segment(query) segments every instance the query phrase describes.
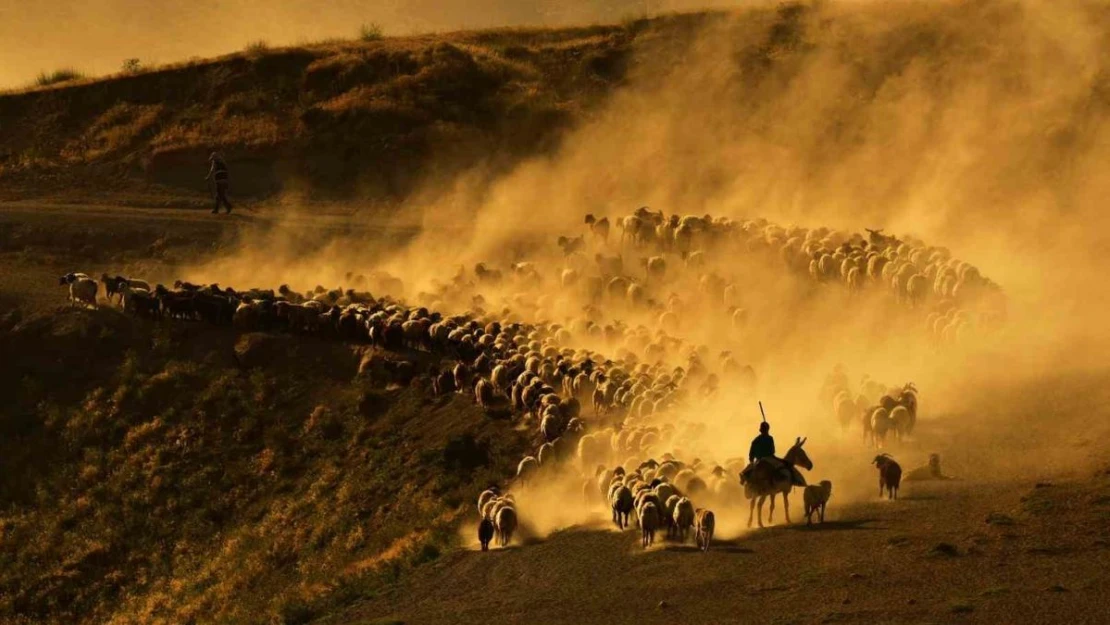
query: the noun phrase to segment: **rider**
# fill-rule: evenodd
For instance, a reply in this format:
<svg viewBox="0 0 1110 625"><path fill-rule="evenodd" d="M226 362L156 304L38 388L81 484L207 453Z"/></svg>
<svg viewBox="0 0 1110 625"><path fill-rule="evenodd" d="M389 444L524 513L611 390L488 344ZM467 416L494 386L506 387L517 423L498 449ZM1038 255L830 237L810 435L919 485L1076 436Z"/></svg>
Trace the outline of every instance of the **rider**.
<svg viewBox="0 0 1110 625"><path fill-rule="evenodd" d="M748 477L759 462L768 459L775 460L775 446L773 437L769 433L770 426L768 422L764 421L759 426L760 434L752 440L749 452L749 465L742 471L741 476L742 482L746 482Z"/></svg>
<svg viewBox="0 0 1110 625"><path fill-rule="evenodd" d="M775 453L775 445L773 437L769 434L770 424L764 420L759 427L760 434L752 440L749 453L749 462L753 464L759 460L768 457L774 457Z"/></svg>

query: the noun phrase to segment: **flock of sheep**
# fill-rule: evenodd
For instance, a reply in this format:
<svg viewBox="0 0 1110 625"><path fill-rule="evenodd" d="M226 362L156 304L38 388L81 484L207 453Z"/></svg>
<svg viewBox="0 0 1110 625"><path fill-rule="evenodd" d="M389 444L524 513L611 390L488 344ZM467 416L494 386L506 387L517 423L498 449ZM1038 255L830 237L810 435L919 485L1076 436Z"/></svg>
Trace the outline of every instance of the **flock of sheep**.
<svg viewBox="0 0 1110 625"><path fill-rule="evenodd" d="M948 248L929 246L914 238L884 235L881 230L868 230L868 236L825 228L782 227L760 219L743 221L692 215L668 215L643 208L616 220L621 246L631 245L649 255L640 259L644 284L665 280L676 256L684 266L706 267L711 254L729 257L756 256L779 261L796 275L805 275L819 284L840 284L852 294L867 290L887 290L903 304L928 311L926 328L937 342L956 342L977 326L989 328L997 324L1005 312L1005 302L999 287L969 263L953 258ZM738 280L711 271L701 274L699 281L722 289L737 288ZM596 237L607 241L611 229L607 219L587 215L586 223Z"/></svg>
<svg viewBox="0 0 1110 625"><path fill-rule="evenodd" d="M534 428L537 447L518 463L518 485L578 470L587 500L610 508L614 522L624 529L634 515L646 547L663 528L669 537L684 540L692 529L698 548L709 549L716 519L707 505L726 505L747 495L737 476L747 463L739 457L720 463L678 459L706 436L704 423L671 417L697 401L713 397L721 387L754 394L758 381L753 368L738 358L738 342L700 338L683 321L691 309L724 316L733 329L746 329L750 323L743 278L731 261L740 258L786 266L792 274L820 285L841 284L850 294L885 289L908 308L926 311L926 326L938 342L959 341L970 328L996 323L1004 308L999 288L971 265L953 259L947 250L870 231L869 237L822 228L782 227L765 221L670 215L641 209L615 220L619 238L613 236L608 218L586 217L587 235L557 238L557 260L522 260L499 268L491 263L477 263L406 297L405 284L391 274L346 275L351 288L317 288L301 293L288 287L239 289L177 281L171 288L141 279L73 273L60 278L74 304L97 307L101 284L105 300L143 318L200 321L250 331L281 331L365 343L399 355L413 350L430 354L438 365L423 373L406 360L366 359L364 367L380 367L402 384L424 373L436 394L462 393L491 413L508 413ZM865 440L881 448L891 433L897 440L912 432L917 414L917 390L911 383L895 390L868 380L853 389L842 371L835 371L820 397L845 427L860 422ZM514 496L491 489L479 497L479 539L485 550L493 539L506 546L519 524ZM822 518L833 487L828 481L805 487L806 518ZM639 259L628 266L625 256Z"/></svg>
<svg viewBox="0 0 1110 625"><path fill-rule="evenodd" d="M848 429L853 423L859 423L864 441L876 447L885 447L888 435L892 435L896 442L900 442L914 431L918 412L918 390L912 382L899 387L889 387L865 376L857 389L853 389L842 366L838 364L832 373L827 377L819 395L819 402L830 409L832 414L844 429Z"/></svg>

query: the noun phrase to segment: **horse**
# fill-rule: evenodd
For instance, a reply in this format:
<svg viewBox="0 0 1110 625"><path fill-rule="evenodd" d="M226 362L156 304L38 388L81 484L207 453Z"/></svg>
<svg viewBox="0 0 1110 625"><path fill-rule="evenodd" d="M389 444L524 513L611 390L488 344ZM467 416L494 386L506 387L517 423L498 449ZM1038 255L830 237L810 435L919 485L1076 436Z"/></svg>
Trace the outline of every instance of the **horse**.
<svg viewBox="0 0 1110 625"><path fill-rule="evenodd" d="M790 524L788 495L795 486L803 487L807 485L804 478L794 467L801 467L811 471L814 465L802 447L807 439L799 438L780 461L786 471L775 467L768 463L762 462L756 464L746 482L742 476L741 480L745 487L745 494L751 501L748 527L751 527L758 501L758 527L764 527L762 520L762 511L764 502L767 497L771 497L771 503L768 521L773 521L774 499L776 494L782 494L787 524Z"/></svg>

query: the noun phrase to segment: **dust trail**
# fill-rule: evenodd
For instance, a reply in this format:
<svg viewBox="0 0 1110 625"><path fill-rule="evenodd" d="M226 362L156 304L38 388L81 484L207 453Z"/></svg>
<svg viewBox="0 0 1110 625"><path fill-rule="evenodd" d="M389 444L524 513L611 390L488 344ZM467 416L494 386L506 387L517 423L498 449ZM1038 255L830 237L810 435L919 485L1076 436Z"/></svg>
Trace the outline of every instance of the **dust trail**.
<svg viewBox="0 0 1110 625"><path fill-rule="evenodd" d="M983 2L821 3L761 7L707 18L694 37L670 36L666 18L645 27L628 81L602 109L565 137L557 153L527 161L491 183L480 173L424 191L407 209L422 216L421 232L404 245L385 247L355 236L340 236L306 245L285 233L245 241L233 256L190 270L198 280L230 275L264 283L334 286L360 273L387 272L405 283L400 296L447 312L501 315L577 328L585 317L624 328L615 340L574 332L569 346L612 353L640 351L663 331L681 340L660 361L678 367L699 347L714 361L726 352L754 368L758 381L751 393L727 388L716 400L691 403L667 417L688 434L644 450L635 462L681 447L686 459L701 457L709 467L744 455L756 423L755 396L772 406L775 432L783 442L810 435L817 465L811 478L832 477L839 500L870 497L869 454L857 431L841 432L817 397L823 378L838 362L846 365L855 384L865 373L892 386L913 380L922 391L921 437L899 450L911 467L950 442L928 431L932 420L954 437L1024 427L1029 399L1016 391L1048 375L1106 375L1103 358L1110 336L1100 317L1108 296L1102 259L1110 227L1101 203L1110 181L1102 170L1110 149L1108 11L1098 4L994 1ZM923 337L921 314L896 305L882 293L853 297L785 274L784 269L741 256L712 257L699 269L670 254L667 280L647 291L657 308L638 309L611 302L598 306L564 276L597 273L593 255L622 255L627 273L646 283L639 261L651 252L620 242L616 228L607 243L587 239L582 256L564 255L555 246L555 237L585 235L584 214L622 216L643 205L669 213L829 227L852 232L874 227L946 247L1003 286L1009 302L1005 329L939 350ZM520 495L538 534L593 519L605 503L574 505L595 468L580 465L548 476L544 487ZM726 275L738 288L734 306L707 305L699 290L706 274ZM1072 458L1072 431L1045 431L1043 459L1047 465ZM496 284L474 280L478 261L505 275ZM730 509L725 534L739 531L734 520L744 512ZM1002 451L980 463L1007 468ZM747 324L735 323L735 307L749 312ZM625 463L629 456L616 450L606 463ZM660 313L664 301L676 315L669 322Z"/></svg>

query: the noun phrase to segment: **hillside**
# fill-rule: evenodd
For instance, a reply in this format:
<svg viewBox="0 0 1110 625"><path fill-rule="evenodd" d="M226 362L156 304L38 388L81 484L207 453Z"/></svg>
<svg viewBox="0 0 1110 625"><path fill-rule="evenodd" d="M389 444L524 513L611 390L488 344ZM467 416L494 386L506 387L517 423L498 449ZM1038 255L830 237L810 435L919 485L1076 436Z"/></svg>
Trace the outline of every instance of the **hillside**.
<svg viewBox="0 0 1110 625"><path fill-rule="evenodd" d="M203 195L207 154L216 148L224 152L236 174L234 186L239 197L265 198L285 191L326 198L358 197L386 201L403 198L421 183L483 162L495 172L527 155L550 149L566 129L622 81L635 51L657 30L676 37L707 17L687 16L651 22L555 30L500 30L334 43L271 50L263 49L130 75L121 75L0 96L0 197L77 196L111 202Z"/></svg>
<svg viewBox="0 0 1110 625"><path fill-rule="evenodd" d="M325 342L137 323L114 310L68 311L30 321L0 336L0 352L24 356L0 365L9 399L0 410L0 455L5 459L0 491L5 510L0 529L0 617L6 623L83 622L297 622L357 596L360 586L380 582L416 563L434 559L454 542L454 522L472 493L508 473L525 440L505 422L487 418L463 396L434 400L422 386L400 387L380 373L384 356Z"/></svg>
<svg viewBox="0 0 1110 625"><path fill-rule="evenodd" d="M0 624L362 625L448 623L1101 623L1110 576L1105 564L1110 535L1110 377L1101 254L1107 248L1110 139L1110 10L1100 3L1009 0L842 3L815 0L562 29L487 30L252 50L212 60L0 94ZM765 406L781 454L792 444L813 459L805 479L834 483L827 524L801 526L802 492L755 530L739 473ZM620 532L609 522L615 487L716 511L717 531L707 554L661 534L645 549L637 522ZM521 524L509 545L478 551L476 497L493 484L510 493ZM207 153L223 150L234 173L233 196L250 209L215 217L202 208ZM897 501L876 494L876 454L888 453L925 480L907 480ZM126 305L105 296L113 275L136 279ZM69 284L92 283L97 295L75 306ZM949 478L929 473L934 453Z"/></svg>

